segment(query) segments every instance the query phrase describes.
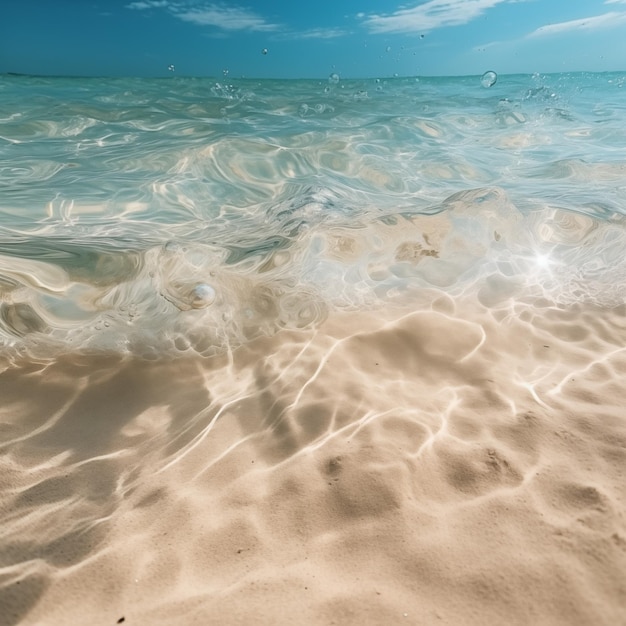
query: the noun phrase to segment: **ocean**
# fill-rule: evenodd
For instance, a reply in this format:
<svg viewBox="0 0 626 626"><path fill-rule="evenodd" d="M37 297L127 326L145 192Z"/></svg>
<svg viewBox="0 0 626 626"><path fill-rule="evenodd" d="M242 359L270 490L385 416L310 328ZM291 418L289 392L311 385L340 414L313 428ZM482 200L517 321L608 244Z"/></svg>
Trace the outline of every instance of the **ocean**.
<svg viewBox="0 0 626 626"><path fill-rule="evenodd" d="M419 623L496 623L616 623L624 607L624 466L626 447L626 73L499 75L496 82L479 77L283 80L219 78L75 78L10 75L0 76L0 399L0 605L5 605L5 624L74 623L87 607L101 623L197 623L246 623L329 622L329 615L345 615L344 623L395 623L410 615Z"/></svg>

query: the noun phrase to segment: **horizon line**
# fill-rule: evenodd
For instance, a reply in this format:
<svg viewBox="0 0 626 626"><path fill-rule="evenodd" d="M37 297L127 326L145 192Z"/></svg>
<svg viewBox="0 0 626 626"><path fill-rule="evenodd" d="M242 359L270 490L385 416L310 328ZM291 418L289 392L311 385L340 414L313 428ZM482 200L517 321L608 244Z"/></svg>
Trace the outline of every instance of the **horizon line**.
<svg viewBox="0 0 626 626"><path fill-rule="evenodd" d="M8 71L0 73L0 77L56 78L73 79L123 79L152 80L159 79L170 80L180 78L184 79L237 80L254 80L267 81L271 80L290 81L327 81L329 76L279 78L270 76L262 77L206 75L182 74L173 74L143 76L135 75L114 75L104 74L100 75L76 74L40 74ZM403 75L358 77L339 75L341 81L374 80L392 80L434 78L472 78L481 77L485 72L494 71L498 77L513 76L518 76L584 74L610 74L626 72L626 70L570 70L566 71L498 72L492 69L488 69L481 73L459 74L425 74Z"/></svg>

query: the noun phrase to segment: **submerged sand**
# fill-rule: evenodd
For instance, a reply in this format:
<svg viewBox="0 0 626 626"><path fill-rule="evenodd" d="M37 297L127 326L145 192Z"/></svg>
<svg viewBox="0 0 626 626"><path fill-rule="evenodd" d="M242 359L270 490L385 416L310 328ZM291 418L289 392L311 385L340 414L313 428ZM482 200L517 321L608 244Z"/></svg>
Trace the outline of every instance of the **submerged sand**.
<svg viewBox="0 0 626 626"><path fill-rule="evenodd" d="M432 291L411 307L361 313L334 313L315 330L283 331L210 358L164 359L156 362L111 356L66 356L54 362L7 364L0 378L0 560L0 624L43 624L622 624L626 623L626 307L520 303L492 311L471 297L453 299Z"/></svg>

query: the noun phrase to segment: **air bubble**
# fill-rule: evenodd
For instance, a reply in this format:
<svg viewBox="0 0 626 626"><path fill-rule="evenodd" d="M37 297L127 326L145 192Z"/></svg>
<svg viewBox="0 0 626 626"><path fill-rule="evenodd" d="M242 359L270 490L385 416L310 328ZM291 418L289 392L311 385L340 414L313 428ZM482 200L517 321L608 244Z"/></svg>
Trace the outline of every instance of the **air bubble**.
<svg viewBox="0 0 626 626"><path fill-rule="evenodd" d="M492 71L487 71L482 75L481 80L481 85L486 88L492 87L497 81L497 76L496 72Z"/></svg>
<svg viewBox="0 0 626 626"><path fill-rule="evenodd" d="M206 283L202 283L195 286L191 294L191 301L190 303L191 307L195 309L204 308L212 304L215 299L216 295L215 289Z"/></svg>
<svg viewBox="0 0 626 626"><path fill-rule="evenodd" d="M336 73L331 73L329 77L328 82L331 84L338 84L340 79L339 75Z"/></svg>

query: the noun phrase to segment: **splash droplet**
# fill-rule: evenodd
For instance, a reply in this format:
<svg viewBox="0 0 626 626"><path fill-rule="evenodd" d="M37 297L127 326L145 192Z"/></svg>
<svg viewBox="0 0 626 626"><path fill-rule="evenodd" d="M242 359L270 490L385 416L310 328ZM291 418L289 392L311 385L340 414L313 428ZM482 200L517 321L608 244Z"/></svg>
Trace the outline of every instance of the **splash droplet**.
<svg viewBox="0 0 626 626"><path fill-rule="evenodd" d="M391 46L387 46L386 48L386 52L388 53L391 52L392 48Z"/></svg>
<svg viewBox="0 0 626 626"><path fill-rule="evenodd" d="M224 75L225 77L229 75L229 69L226 69L226 68L222 70L223 77Z"/></svg>
<svg viewBox="0 0 626 626"><path fill-rule="evenodd" d="M331 84L338 84L340 79L339 75L336 73L331 73L329 77L328 82Z"/></svg>
<svg viewBox="0 0 626 626"><path fill-rule="evenodd" d="M268 51L268 49L267 48L263 48L261 52L262 52L263 55L267 55Z"/></svg>
<svg viewBox="0 0 626 626"><path fill-rule="evenodd" d="M172 72L176 71L175 70L175 66L172 64L171 63L168 67L168 70Z"/></svg>
<svg viewBox="0 0 626 626"><path fill-rule="evenodd" d="M497 76L496 72L492 71L487 71L482 75L481 80L481 85L486 88L492 87L497 81Z"/></svg>

